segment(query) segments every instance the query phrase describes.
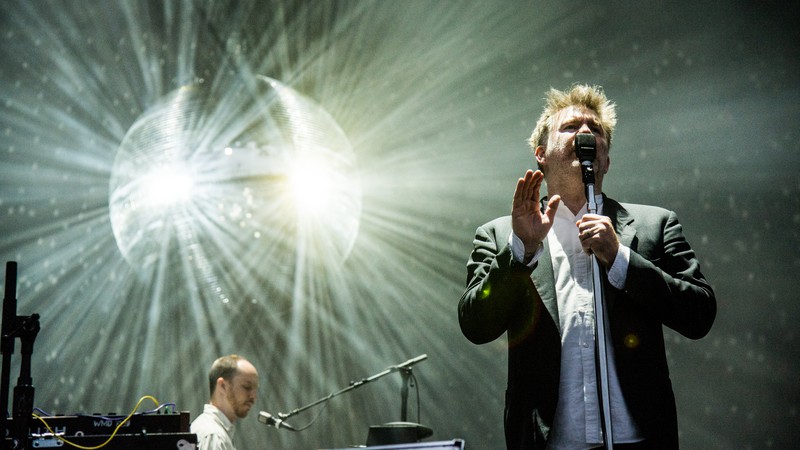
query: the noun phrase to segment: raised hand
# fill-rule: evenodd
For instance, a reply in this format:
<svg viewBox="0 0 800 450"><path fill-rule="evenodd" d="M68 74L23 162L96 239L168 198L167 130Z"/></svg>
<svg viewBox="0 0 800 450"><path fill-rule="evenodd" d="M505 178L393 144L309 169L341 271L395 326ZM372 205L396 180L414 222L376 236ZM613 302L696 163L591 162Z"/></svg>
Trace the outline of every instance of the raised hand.
<svg viewBox="0 0 800 450"><path fill-rule="evenodd" d="M523 177L518 180L515 191L512 206L512 228L514 233L524 243L526 258L534 253L544 239L552 226L556 211L560 203L560 196L556 195L549 199L544 212L541 211L539 200L540 190L544 177L543 173L539 170L528 170Z"/></svg>

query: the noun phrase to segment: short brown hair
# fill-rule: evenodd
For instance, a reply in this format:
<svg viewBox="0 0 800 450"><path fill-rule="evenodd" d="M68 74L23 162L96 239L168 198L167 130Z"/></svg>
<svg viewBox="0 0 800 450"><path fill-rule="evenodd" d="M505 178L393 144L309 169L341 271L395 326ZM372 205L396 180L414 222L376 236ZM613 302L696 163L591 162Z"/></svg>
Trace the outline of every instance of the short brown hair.
<svg viewBox="0 0 800 450"><path fill-rule="evenodd" d="M610 149L612 136L616 123L616 105L608 99L600 86L593 86L582 84L575 84L569 90L563 91L551 88L545 99L547 103L528 142L533 151L540 145L546 145L547 138L551 130L553 117L561 110L570 106L581 106L591 109L597 114L605 134Z"/></svg>
<svg viewBox="0 0 800 450"><path fill-rule="evenodd" d="M215 391L217 379L221 377L230 382L234 376L238 373L238 361L245 359L235 354L230 354L232 355L223 356L214 361L208 374L210 396L213 396Z"/></svg>

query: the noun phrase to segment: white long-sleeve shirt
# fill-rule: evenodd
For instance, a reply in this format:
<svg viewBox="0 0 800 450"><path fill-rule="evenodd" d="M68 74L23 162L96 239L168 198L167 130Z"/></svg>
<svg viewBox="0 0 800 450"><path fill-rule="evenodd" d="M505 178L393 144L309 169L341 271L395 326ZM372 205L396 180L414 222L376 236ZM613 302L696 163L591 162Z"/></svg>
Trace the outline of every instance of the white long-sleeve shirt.
<svg viewBox="0 0 800 450"><path fill-rule="evenodd" d="M555 288L558 305L562 347L561 356L561 370L558 404L548 443L548 449L575 449L595 447L603 442L601 414L596 373L595 346L595 322L591 259L581 246L576 223L587 211L586 204L576 216L564 205L557 210L554 223L548 235L548 239L555 278ZM629 443L643 440L625 404L617 375L612 346L607 344L610 400L612 414L612 430L615 443ZM620 290L625 286L630 249L621 245L616 258L608 272L610 284ZM512 253L519 262L524 258L524 244L512 234ZM597 195L598 212L602 213L602 196ZM530 265L535 264L542 252L540 248Z"/></svg>
<svg viewBox="0 0 800 450"><path fill-rule="evenodd" d="M233 423L217 408L210 404L205 404L203 413L196 418L191 424L190 429L191 433L197 434L199 447L199 450L236 450L233 441L235 429Z"/></svg>

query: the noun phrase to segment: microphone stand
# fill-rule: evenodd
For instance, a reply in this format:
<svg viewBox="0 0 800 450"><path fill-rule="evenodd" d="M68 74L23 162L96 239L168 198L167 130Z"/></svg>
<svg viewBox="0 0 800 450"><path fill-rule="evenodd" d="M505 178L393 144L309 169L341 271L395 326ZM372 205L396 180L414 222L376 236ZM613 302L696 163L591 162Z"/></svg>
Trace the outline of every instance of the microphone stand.
<svg viewBox="0 0 800 450"><path fill-rule="evenodd" d="M613 436L611 416L606 332L607 328L607 318L600 267L594 254L590 254L590 260L592 268L592 274L595 317L596 341L596 347L598 354L598 370L599 374L598 385L600 395L603 424L603 437L606 449L613 450ZM588 213L597 214L597 206L595 198L595 176L592 163L596 155L596 147L594 135L585 133L580 133L575 135L575 147L581 166L583 179L588 205Z"/></svg>
<svg viewBox="0 0 800 450"><path fill-rule="evenodd" d="M403 386L401 390L402 401L401 410L401 420L406 421L408 389L408 379L410 376L413 365L427 359L427 355L424 354L408 360L398 365L390 366L384 370L374 375L357 381L351 382L348 387L332 393L327 396L302 407L293 410L287 413L281 412L277 414L281 421L283 421L306 410L325 402L335 397L362 386L378 379L393 372L400 371L403 378ZM420 424L416 426L422 427Z"/></svg>

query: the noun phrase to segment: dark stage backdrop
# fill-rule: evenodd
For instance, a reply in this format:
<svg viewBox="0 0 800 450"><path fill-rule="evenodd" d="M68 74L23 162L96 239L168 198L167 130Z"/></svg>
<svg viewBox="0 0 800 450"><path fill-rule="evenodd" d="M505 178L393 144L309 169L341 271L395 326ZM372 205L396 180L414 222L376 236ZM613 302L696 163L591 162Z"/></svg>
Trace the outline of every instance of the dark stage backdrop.
<svg viewBox="0 0 800 450"><path fill-rule="evenodd" d="M249 417L238 424L239 449L317 449L364 444L369 426L401 419L401 377L395 372L290 419L296 428L317 420L302 433L268 428L256 421L257 411L288 412L420 354L408 401L409 419L434 429L433 439L464 438L468 449L501 449L506 341L475 347L462 337L455 316L475 227L509 211L515 181L533 162L525 142L542 107L545 90L578 82L600 84L618 105L619 120L606 192L618 200L657 204L676 211L719 299L719 316L709 336L695 343L665 329L683 447L691 449L788 448L800 440L800 407L798 335L800 248L800 77L796 7L780 2L714 1L659 2L487 1L7 1L0 3L0 260L19 262L18 314L41 314L41 328L32 358L35 406L49 413L128 412L144 394L197 415L207 397L205 374L215 356L236 352L250 358L261 371L260 397ZM20 360L17 352L12 373L14 385Z"/></svg>

